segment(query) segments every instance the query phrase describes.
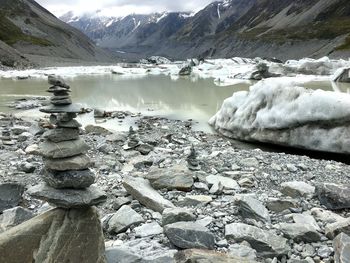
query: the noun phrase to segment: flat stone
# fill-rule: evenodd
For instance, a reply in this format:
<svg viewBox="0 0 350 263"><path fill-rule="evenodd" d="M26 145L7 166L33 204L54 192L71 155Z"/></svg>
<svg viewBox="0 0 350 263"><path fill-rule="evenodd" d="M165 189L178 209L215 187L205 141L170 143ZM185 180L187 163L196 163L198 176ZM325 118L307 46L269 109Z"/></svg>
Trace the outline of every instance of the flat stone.
<svg viewBox="0 0 350 263"><path fill-rule="evenodd" d="M329 209L334 210L342 209L346 209L350 208L350 185L342 185L329 183L325 183L318 187L317 188L317 194L321 204L325 206Z"/></svg>
<svg viewBox="0 0 350 263"><path fill-rule="evenodd" d="M190 191L194 182L192 173L188 171L187 167L178 166L164 169L155 169L149 172L146 177L150 182L153 188L158 189L165 189L172 190L176 189L182 191Z"/></svg>
<svg viewBox="0 0 350 263"><path fill-rule="evenodd" d="M93 166L94 164L90 159L89 157L83 154L82 155L78 155L71 157L59 159L53 159L45 158L44 160L45 164L45 168L49 170L58 171L79 170L84 170Z"/></svg>
<svg viewBox="0 0 350 263"><path fill-rule="evenodd" d="M89 150L90 148L82 139L78 139L76 140L68 141L64 141L56 143L48 141L39 144L39 152L41 156L48 158L52 158L54 159L70 157L78 155L85 152Z"/></svg>
<svg viewBox="0 0 350 263"><path fill-rule="evenodd" d="M239 195L236 202L238 204L240 212L244 218L250 218L266 223L271 223L271 219L268 211L264 205L258 200L254 198L247 195Z"/></svg>
<svg viewBox="0 0 350 263"><path fill-rule="evenodd" d="M85 132L89 134L104 135L108 135L112 134L112 132L105 128L100 126L94 125L87 125L85 128Z"/></svg>
<svg viewBox="0 0 350 263"><path fill-rule="evenodd" d="M141 178L133 177L126 177L123 182L123 185L127 192L133 196L137 200L146 207L158 212L162 213L165 208L172 208L175 206L171 202L162 197L157 191L153 189L149 181L145 179Z"/></svg>
<svg viewBox="0 0 350 263"><path fill-rule="evenodd" d="M181 221L183 222L188 221L194 221L196 220L196 216L190 210L182 208L168 208L164 210L162 216L162 224L163 226Z"/></svg>
<svg viewBox="0 0 350 263"><path fill-rule="evenodd" d="M106 194L95 186L91 186L83 190L77 189L55 189L43 183L32 187L27 191L30 195L34 197L48 202L48 203L61 208L83 208L96 205L105 202L107 198Z"/></svg>
<svg viewBox="0 0 350 263"><path fill-rule="evenodd" d="M140 214L133 210L130 206L124 205L114 214L112 216L108 221L107 225L107 231L110 233L119 234L117 233L125 232L130 226L139 224L144 222L144 220Z"/></svg>
<svg viewBox="0 0 350 263"><path fill-rule="evenodd" d="M169 224L164 227L164 232L167 237L171 243L180 248L194 248L213 249L215 245L215 237L207 228L195 223L191 222L176 222L178 223Z"/></svg>
<svg viewBox="0 0 350 263"><path fill-rule="evenodd" d="M326 225L325 229L325 233L327 237L331 239L335 238L338 234L343 233L350 235L350 218L346 218L345 220L337 221L337 222Z"/></svg>
<svg viewBox="0 0 350 263"><path fill-rule="evenodd" d="M3 211L3 212L0 216L0 232L5 231L28 220L35 216L34 215L33 212L27 209L20 207L16 207Z"/></svg>
<svg viewBox="0 0 350 263"><path fill-rule="evenodd" d="M55 95L50 98L50 101L55 101L65 99L69 99L70 97L68 93L65 95Z"/></svg>
<svg viewBox="0 0 350 263"><path fill-rule="evenodd" d="M284 199L276 198L271 198L267 200L266 205L268 209L274 212L276 212L278 213L283 211L287 209L294 208L298 208L299 206L299 202L295 199L290 199L282 198Z"/></svg>
<svg viewBox="0 0 350 263"><path fill-rule="evenodd" d="M69 98L65 99L63 99L51 100L51 102L52 104L57 106L64 105L68 105L72 104L72 100Z"/></svg>
<svg viewBox="0 0 350 263"><path fill-rule="evenodd" d="M175 256L176 263L188 263L192 262L199 263L257 263L257 261L250 259L243 258L235 256L228 254L218 252L209 250L195 249L186 249L188 250L183 250L176 253Z"/></svg>
<svg viewBox="0 0 350 263"><path fill-rule="evenodd" d="M302 242L300 241L307 242L317 242L321 240L321 236L318 232L316 228L311 225L307 224L299 223L279 223L279 228L282 232L287 238L292 239L297 242Z"/></svg>
<svg viewBox="0 0 350 263"><path fill-rule="evenodd" d="M234 179L227 177L216 175L210 175L206 177L205 180L209 186L209 187L220 184L222 185L224 189L232 190L236 190L240 188L240 187L237 182Z"/></svg>
<svg viewBox="0 0 350 263"><path fill-rule="evenodd" d="M150 223L144 224L138 227L135 227L134 232L135 230L135 236L138 237L144 237L158 235L163 233L163 229L157 222L154 222Z"/></svg>
<svg viewBox="0 0 350 263"><path fill-rule="evenodd" d="M204 206L208 204L212 201L212 197L211 197L207 195L186 195L185 197L181 197L178 202L178 205L181 206Z"/></svg>
<svg viewBox="0 0 350 263"><path fill-rule="evenodd" d="M43 174L43 180L50 186L57 189L63 188L67 188L82 189L86 188L93 184L95 181L95 175L91 170L87 169L85 170L76 170L59 172L55 171L45 171Z"/></svg>
<svg viewBox="0 0 350 263"><path fill-rule="evenodd" d="M18 205L22 198L22 195L24 191L24 186L20 184L14 183L2 183L4 184L0 184L0 213L7 209L12 208Z"/></svg>
<svg viewBox="0 0 350 263"><path fill-rule="evenodd" d="M68 93L72 91L69 89L57 86L51 86L47 91L47 92L56 94L59 96L63 94L64 95L68 94L70 94Z"/></svg>
<svg viewBox="0 0 350 263"><path fill-rule="evenodd" d="M58 143L56 142L58 142L75 140L79 138L79 129L73 128L55 128L57 129L53 129L46 131L43 135L43 137L52 142Z"/></svg>
<svg viewBox="0 0 350 263"><path fill-rule="evenodd" d="M81 105L77 104L71 104L69 105L58 106L56 105L51 105L38 109L42 112L47 113L81 113L83 108Z"/></svg>
<svg viewBox="0 0 350 263"><path fill-rule="evenodd" d="M245 224L241 223L233 223L225 226L225 236L227 240L233 240L237 242L246 241L256 250L259 256L266 257L276 257L289 254L288 253L291 249L287 243L287 239L279 236L271 232L263 230L259 228Z"/></svg>
<svg viewBox="0 0 350 263"><path fill-rule="evenodd" d="M58 128L80 128L82 126L77 120L73 119L72 120L66 121L58 121L56 125L57 125Z"/></svg>
<svg viewBox="0 0 350 263"><path fill-rule="evenodd" d="M308 225L309 225L315 228L316 230L321 232L321 229L318 224L314 217L313 217L309 211L305 212L301 214L298 214L296 213L292 215L294 222L297 223Z"/></svg>
<svg viewBox="0 0 350 263"><path fill-rule="evenodd" d="M319 208L312 208L311 211L312 216L317 220L318 220L326 224L335 223L335 222L345 220L345 218L331 211Z"/></svg>
<svg viewBox="0 0 350 263"><path fill-rule="evenodd" d="M57 86L69 89L70 88L68 84L66 84L64 80L60 77L52 75L49 75L48 78L48 83L51 85Z"/></svg>
<svg viewBox="0 0 350 263"><path fill-rule="evenodd" d="M104 252L104 238L98 214L95 208L90 208L86 209L54 209L31 219L0 234L0 262L12 263L23 262L73 262L96 263L106 263Z"/></svg>
<svg viewBox="0 0 350 263"><path fill-rule="evenodd" d="M142 155L147 155L152 151L154 150L154 146L153 146L149 144L142 144L138 146L137 146L135 150L139 151Z"/></svg>
<svg viewBox="0 0 350 263"><path fill-rule="evenodd" d="M286 182L281 184L281 192L284 194L293 198L308 197L313 197L315 193L315 187L308 184L304 182L300 181L292 181L290 182Z"/></svg>
<svg viewBox="0 0 350 263"><path fill-rule="evenodd" d="M350 262L350 236L347 235L343 233L341 233L333 240L334 258L335 263L346 263Z"/></svg>

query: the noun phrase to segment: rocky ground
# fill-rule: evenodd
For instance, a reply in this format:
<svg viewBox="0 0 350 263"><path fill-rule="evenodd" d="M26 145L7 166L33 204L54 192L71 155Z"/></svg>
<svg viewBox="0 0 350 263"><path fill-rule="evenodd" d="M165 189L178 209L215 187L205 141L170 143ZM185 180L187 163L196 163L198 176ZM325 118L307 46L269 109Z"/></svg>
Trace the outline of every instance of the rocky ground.
<svg viewBox="0 0 350 263"><path fill-rule="evenodd" d="M97 174L96 185L108 194L107 202L98 207L105 235L107 262L282 262L298 263L305 262L350 262L348 251L350 228L349 212L350 204L350 167L345 164L328 160L318 160L303 156L240 149L235 148L229 140L214 134L209 134L191 130L192 121L176 121L153 117L142 117L137 124L138 128L125 133L112 133L98 126L89 126L80 132L90 147L88 154L95 163L94 170ZM25 190L41 181L40 175L43 164L41 158L30 154L43 139L42 134L49 127L48 120L25 121L1 113L0 120L2 139L0 150L0 212L0 229L5 230L49 209L49 205L29 196Z"/></svg>

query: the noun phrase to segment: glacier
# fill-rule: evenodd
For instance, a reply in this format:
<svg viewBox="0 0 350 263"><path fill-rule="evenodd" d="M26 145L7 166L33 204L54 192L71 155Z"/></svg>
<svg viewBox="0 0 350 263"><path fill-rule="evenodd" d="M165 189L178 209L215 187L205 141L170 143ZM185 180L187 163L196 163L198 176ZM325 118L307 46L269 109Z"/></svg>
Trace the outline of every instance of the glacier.
<svg viewBox="0 0 350 263"><path fill-rule="evenodd" d="M249 91L242 91L234 93L232 97L225 100L220 110L209 120L209 124L213 126L218 132L230 138L248 141L268 143L311 150L348 154L350 153L350 94L319 90L311 90L302 86L306 80L284 77L263 80L250 87Z"/></svg>

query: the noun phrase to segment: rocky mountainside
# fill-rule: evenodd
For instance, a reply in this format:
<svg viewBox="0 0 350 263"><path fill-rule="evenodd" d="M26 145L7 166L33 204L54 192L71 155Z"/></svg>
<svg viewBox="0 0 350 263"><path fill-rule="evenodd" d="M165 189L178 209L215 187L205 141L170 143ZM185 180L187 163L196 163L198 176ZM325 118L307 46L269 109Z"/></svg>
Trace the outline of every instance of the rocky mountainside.
<svg viewBox="0 0 350 263"><path fill-rule="evenodd" d="M76 61L82 62L85 61L106 61L110 60L109 55L101 49L96 47L92 41L78 30L64 23L38 4L33 0L0 0L0 62L6 66L25 66L31 64L45 65L65 61L69 62Z"/></svg>
<svg viewBox="0 0 350 263"><path fill-rule="evenodd" d="M67 15L60 18L81 30L101 46L120 51L137 53L142 56L149 55L161 55L181 59L194 56L205 57L255 56L287 58L299 58L309 56L317 57L326 55L341 56L349 52L350 46L350 41L348 36L350 32L350 3L345 0L310 0L304 1L286 0L275 2L263 0L224 0L211 3L200 11L193 15L178 13L152 14L147 16L137 15L128 16L122 19L112 18L96 18L95 25L91 31L89 19L76 17L67 19Z"/></svg>

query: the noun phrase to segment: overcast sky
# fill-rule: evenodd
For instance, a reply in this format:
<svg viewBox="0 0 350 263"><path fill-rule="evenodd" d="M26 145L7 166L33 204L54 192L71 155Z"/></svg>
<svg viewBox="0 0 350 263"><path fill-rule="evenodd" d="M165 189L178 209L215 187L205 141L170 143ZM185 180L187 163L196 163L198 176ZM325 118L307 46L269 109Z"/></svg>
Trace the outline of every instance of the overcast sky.
<svg viewBox="0 0 350 263"><path fill-rule="evenodd" d="M57 16L59 16L69 11L73 11L78 14L89 12L93 12L102 9L103 15L112 16L124 16L132 13L145 14L156 12L171 11L198 11L214 0L38 0L36 1Z"/></svg>

